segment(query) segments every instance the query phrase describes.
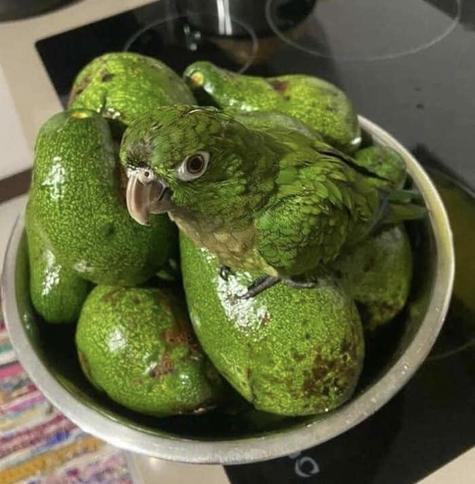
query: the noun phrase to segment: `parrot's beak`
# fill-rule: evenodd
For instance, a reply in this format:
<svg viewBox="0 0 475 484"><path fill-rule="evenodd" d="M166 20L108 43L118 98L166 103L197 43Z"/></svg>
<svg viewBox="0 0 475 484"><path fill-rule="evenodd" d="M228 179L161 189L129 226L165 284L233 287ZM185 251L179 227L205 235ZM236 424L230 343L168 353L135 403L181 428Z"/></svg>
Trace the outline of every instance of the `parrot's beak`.
<svg viewBox="0 0 475 484"><path fill-rule="evenodd" d="M170 189L164 182L153 175L150 170L141 168L135 168L127 173L128 179L126 191L126 202L128 211L131 217L137 222L142 225L149 225L149 214L155 214L164 213L172 208L172 204L170 196Z"/></svg>

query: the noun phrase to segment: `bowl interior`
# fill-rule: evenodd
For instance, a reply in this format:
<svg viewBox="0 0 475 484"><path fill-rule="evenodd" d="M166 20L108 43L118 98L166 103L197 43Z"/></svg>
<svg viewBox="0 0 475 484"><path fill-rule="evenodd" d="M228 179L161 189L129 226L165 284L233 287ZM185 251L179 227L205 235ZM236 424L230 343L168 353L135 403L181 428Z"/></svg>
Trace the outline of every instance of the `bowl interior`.
<svg viewBox="0 0 475 484"><path fill-rule="evenodd" d="M376 142L387 144L400 151L405 159L415 187L420 190L429 208L429 216L426 220L407 224L414 255L414 276L408 303L396 320L368 341L364 368L357 390L348 403L327 414L309 417L289 418L262 413L245 406L230 410L216 410L205 415L162 418L149 417L130 411L115 403L88 383L80 369L75 350L73 327L47 325L34 313L29 296L29 274L26 238L21 218L13 234L5 261L3 287L6 319L12 340L25 367L41 390L68 416L86 430L118 446L158 457L191 462L212 463L241 463L273 458L320 443L347 430L373 413L399 390L415 371L429 351L439 330L447 309L453 281L453 249L450 230L445 212L437 193L420 167L407 151L386 133L370 122L361 118L362 123L371 133Z"/></svg>
<svg viewBox="0 0 475 484"><path fill-rule="evenodd" d="M244 407L227 411L216 410L204 415L161 418L149 417L129 410L115 403L92 386L85 378L79 366L74 341L74 326L47 324L35 313L30 301L28 288L29 275L26 234L23 233L17 254L16 286L17 300L22 321L32 347L48 370L61 385L77 399L114 420L149 433L165 434L193 439L232 439L260 435L293 427L303 426L326 416L292 418L275 416ZM420 327L430 299L434 270L434 256L435 247L433 235L427 223L412 223L408 227L415 256L414 278L409 302L406 307L393 323L377 333L373 339L367 341L367 345L364 369L355 396L362 393L376 381L380 379L401 356Z"/></svg>

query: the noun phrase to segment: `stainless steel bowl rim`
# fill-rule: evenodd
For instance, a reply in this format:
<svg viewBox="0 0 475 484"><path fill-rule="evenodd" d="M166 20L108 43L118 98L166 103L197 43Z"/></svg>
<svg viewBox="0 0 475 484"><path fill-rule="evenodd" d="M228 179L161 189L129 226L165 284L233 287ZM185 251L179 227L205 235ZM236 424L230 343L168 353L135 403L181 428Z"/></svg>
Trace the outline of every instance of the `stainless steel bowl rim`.
<svg viewBox="0 0 475 484"><path fill-rule="evenodd" d="M224 440L204 441L182 438L168 434L163 436L128 426L91 408L77 399L51 375L36 353L28 337L18 312L15 294L15 276L16 254L24 230L23 217L18 219L11 236L5 257L2 279L2 300L5 318L11 340L21 363L33 381L53 404L70 419L85 431L116 446L130 451L168 460L195 463L236 464L267 460L290 454L322 443L350 429L375 412L393 397L413 375L428 354L440 330L448 309L452 291L455 267L452 236L447 213L436 189L426 173L415 159L403 146L384 130L360 115L360 126L372 134L376 142L387 145L397 150L405 159L409 173L421 192L428 207L431 224L434 230L437 257L434 284L429 306L419 329L403 354L380 379L342 407L304 426L281 430L261 436Z"/></svg>

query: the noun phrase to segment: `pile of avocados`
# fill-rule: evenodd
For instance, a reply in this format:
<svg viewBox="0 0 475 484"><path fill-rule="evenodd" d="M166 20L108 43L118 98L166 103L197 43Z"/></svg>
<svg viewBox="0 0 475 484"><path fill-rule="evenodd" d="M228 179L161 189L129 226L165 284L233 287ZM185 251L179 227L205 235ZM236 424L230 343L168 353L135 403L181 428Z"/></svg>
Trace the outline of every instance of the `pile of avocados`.
<svg viewBox="0 0 475 484"><path fill-rule="evenodd" d="M182 78L158 60L132 53L109 53L93 60L78 74L71 91L68 109L51 117L40 130L36 143L32 183L25 215L30 269L30 294L34 308L53 333L58 325L74 325L78 360L90 384L127 409L158 417L185 414L200 414L242 398L259 410L284 416L306 416L334 410L350 398L358 382L365 357L365 341L393 321L407 301L412 277L412 252L403 224L379 232L340 257L314 288L302 289L279 283L252 298L238 298L259 274L236 270L222 278L218 258L183 235L165 213L153 215L148 226L137 224L126 210L126 175L117 155L125 129L158 106L185 104L213 106L237 116L250 112L274 111L273 123L290 119L296 129L311 133L382 175L381 182L397 188L405 183L404 170L390 170L391 166L405 166L397 153L369 142L362 145L358 118L348 97L338 88L322 80L304 75L287 75L270 78L254 77L228 72L208 62L197 62L187 67Z"/></svg>

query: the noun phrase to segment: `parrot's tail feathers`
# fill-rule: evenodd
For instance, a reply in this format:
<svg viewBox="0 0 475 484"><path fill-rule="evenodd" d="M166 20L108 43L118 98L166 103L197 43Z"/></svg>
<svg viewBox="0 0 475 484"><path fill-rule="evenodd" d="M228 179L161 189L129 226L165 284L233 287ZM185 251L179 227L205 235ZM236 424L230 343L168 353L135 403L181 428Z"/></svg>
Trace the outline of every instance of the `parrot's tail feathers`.
<svg viewBox="0 0 475 484"><path fill-rule="evenodd" d="M422 202L423 198L421 194L417 190L403 189L394 189L389 192L387 196L389 201L398 204L406 204L412 202Z"/></svg>
<svg viewBox="0 0 475 484"><path fill-rule="evenodd" d="M427 210L422 204L416 202L422 202L422 197L419 192L411 190L393 190L384 192L380 192L381 197L379 209L368 232L373 234L379 232L380 228L385 228L393 225L397 225L406 221L422 219L427 216Z"/></svg>
<svg viewBox="0 0 475 484"><path fill-rule="evenodd" d="M396 225L405 221L415 220L419 220L425 218L428 212L424 206L416 204L411 203L399 204L394 203L390 203L387 207L386 213L381 222L382 225Z"/></svg>

